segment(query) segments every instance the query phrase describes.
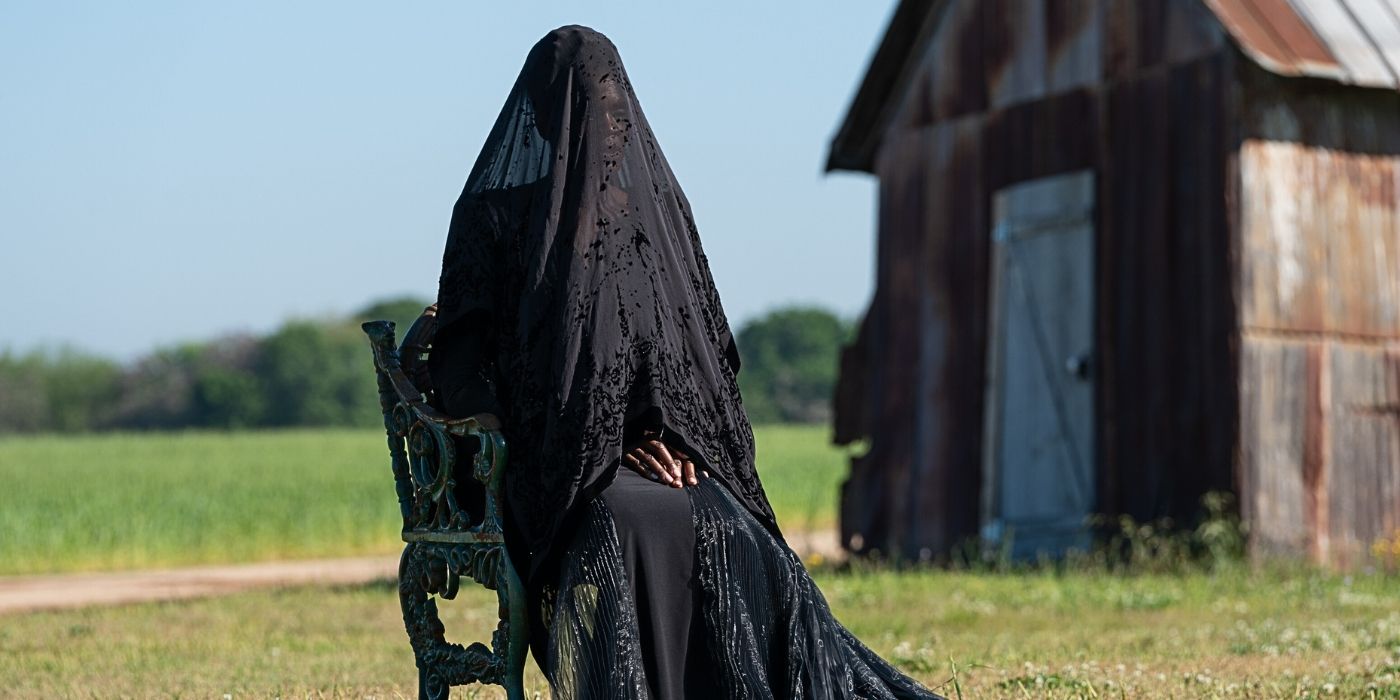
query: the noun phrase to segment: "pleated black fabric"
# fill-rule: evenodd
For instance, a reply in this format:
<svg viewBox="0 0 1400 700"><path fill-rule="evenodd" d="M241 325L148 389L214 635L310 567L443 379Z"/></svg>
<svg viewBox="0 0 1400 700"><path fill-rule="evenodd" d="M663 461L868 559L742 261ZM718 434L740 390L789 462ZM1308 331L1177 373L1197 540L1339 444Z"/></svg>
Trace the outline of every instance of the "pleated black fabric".
<svg viewBox="0 0 1400 700"><path fill-rule="evenodd" d="M926 700L939 697L877 657L838 622L797 556L711 478L682 491L663 486L639 484L624 476L585 507L586 515L565 551L558 585L546 586L541 611L549 620L543 666L556 699L698 698ZM628 559L638 540L653 543L641 565ZM667 640L645 632L658 627L647 619L666 618ZM663 512L657 504L678 496L685 501ZM662 581L650 580L660 570Z"/></svg>
<svg viewBox="0 0 1400 700"><path fill-rule="evenodd" d="M695 570L695 530L688 492L660 484L624 469L613 483L587 506L564 556L559 584L544 586L541 614L549 621L544 639L534 643L558 698L585 697L718 698L700 605L700 593ZM587 669L581 668L575 659L587 659ZM613 669L623 669L617 677L612 676ZM630 666L640 660L641 669Z"/></svg>
<svg viewBox="0 0 1400 700"><path fill-rule="evenodd" d="M694 569L695 531L689 496L685 491L661 484L630 470L619 470L617 478L599 497L610 513L621 549L628 589L636 606L639 638L649 689L653 698L715 697L713 680L705 649L704 621L699 614L699 588Z"/></svg>

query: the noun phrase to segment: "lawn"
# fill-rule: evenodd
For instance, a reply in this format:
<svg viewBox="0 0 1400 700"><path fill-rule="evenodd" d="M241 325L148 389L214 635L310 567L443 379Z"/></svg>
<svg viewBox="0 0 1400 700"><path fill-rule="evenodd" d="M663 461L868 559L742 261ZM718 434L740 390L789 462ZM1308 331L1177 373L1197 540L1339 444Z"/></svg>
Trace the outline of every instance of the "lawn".
<svg viewBox="0 0 1400 700"><path fill-rule="evenodd" d="M818 570L816 578L840 618L877 651L947 696L998 698L1218 698L1331 697L1400 698L1400 578L1375 575L1341 576L1227 565L1220 573L1109 576L1093 563L1065 572L988 573L959 571ZM397 517L382 434L374 431L255 432L0 438L0 574L109 569L395 552ZM412 697L415 679L393 587L388 584L264 591L198 601L12 615L0 619L0 697ZM837 485L844 472L844 455L828 444L824 428L774 426L757 429L760 470L783 525L788 531L832 526ZM447 605L452 633L486 635L496 607L491 593L472 587ZM530 676L531 687L545 693L539 675Z"/></svg>
<svg viewBox="0 0 1400 700"><path fill-rule="evenodd" d="M1347 578L1300 572L1285 574L1241 570L1215 575L1109 577L1095 572L995 574L961 572L819 571L816 577L838 616L876 651L946 695L973 698L1400 698L1400 579L1369 576ZM17 615L0 623L0 685L7 697L413 697L413 662L401 625L394 591L388 583L363 587L269 591L192 602ZM447 605L449 633L462 642L484 634L492 623L494 597L474 587ZM546 695L540 677L532 672L527 685ZM500 697L490 688L477 697Z"/></svg>
<svg viewBox="0 0 1400 700"><path fill-rule="evenodd" d="M383 432L370 430L310 430L236 433L168 433L0 438L0 575L142 568L294 558L327 557L396 552L398 546L398 515ZM843 453L829 444L825 427L773 426L756 428L760 471L783 526L788 529L826 528L833 524L837 486L846 468Z"/></svg>

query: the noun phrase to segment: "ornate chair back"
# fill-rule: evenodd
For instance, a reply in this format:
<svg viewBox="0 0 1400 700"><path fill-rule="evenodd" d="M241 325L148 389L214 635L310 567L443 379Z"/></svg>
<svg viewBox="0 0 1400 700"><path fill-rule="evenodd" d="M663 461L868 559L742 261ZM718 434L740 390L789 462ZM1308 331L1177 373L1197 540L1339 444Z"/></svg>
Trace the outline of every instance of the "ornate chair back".
<svg viewBox="0 0 1400 700"><path fill-rule="evenodd" d="M398 502L403 521L402 538L406 544L399 567L399 592L404 621L419 671L419 697L427 699L447 698L451 686L477 682L504 686L510 700L524 699L522 676L527 642L524 589L504 547L501 485L507 458L506 444L500 432L486 428L473 418L447 416L438 411L427 366L437 321L435 306L429 306L408 330L401 345L395 345L395 323L388 321L371 321L361 325L370 340ZM497 592L499 622L488 647L480 642L464 647L446 641L434 597L455 598L463 576ZM480 484L484 496L464 504L460 493L474 481ZM467 462L457 458L473 437L478 445Z"/></svg>

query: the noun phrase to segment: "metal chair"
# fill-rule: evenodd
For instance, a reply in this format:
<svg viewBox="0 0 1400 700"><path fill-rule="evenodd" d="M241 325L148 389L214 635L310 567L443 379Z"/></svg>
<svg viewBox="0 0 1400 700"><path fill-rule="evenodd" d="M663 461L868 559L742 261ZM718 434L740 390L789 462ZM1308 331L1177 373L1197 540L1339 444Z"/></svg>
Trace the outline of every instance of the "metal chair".
<svg viewBox="0 0 1400 700"><path fill-rule="evenodd" d="M399 567L399 594L405 625L419 672L419 698L429 700L448 698L450 687L477 682L504 686L509 700L524 700L522 676L527 646L527 629L524 588L506 552L501 517L502 479L507 459L506 444L500 432L484 426L474 418L448 417L432 407L433 390L426 366L436 328L436 305L428 307L409 329L401 346L395 346L395 324L389 321L371 321L361 325L372 346L379 393L406 544ZM489 647L479 642L465 647L446 641L434 597L454 599L463 576L497 592L500 618ZM477 509L463 507L461 492L473 479L485 489ZM458 464L459 441L474 437L479 443L470 464Z"/></svg>

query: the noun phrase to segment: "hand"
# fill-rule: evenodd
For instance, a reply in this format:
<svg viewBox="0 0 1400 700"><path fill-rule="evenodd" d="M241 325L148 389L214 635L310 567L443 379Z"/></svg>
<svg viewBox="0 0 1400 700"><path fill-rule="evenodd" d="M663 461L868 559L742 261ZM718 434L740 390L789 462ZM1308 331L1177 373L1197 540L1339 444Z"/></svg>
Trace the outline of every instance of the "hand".
<svg viewBox="0 0 1400 700"><path fill-rule="evenodd" d="M648 437L623 454L623 463L630 468L642 475L676 488L681 488L687 484L694 486L698 484L697 472L694 463L684 452L668 446L654 437Z"/></svg>

